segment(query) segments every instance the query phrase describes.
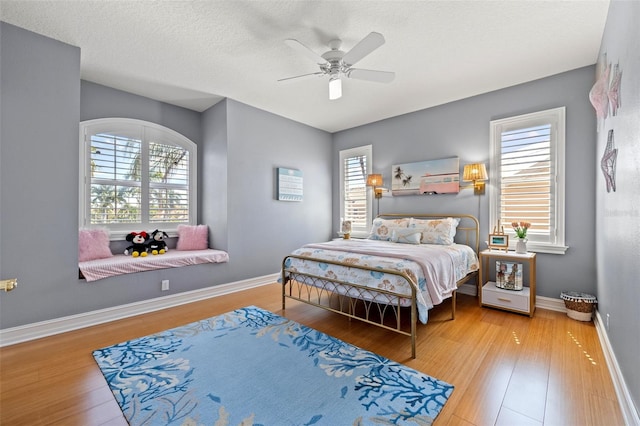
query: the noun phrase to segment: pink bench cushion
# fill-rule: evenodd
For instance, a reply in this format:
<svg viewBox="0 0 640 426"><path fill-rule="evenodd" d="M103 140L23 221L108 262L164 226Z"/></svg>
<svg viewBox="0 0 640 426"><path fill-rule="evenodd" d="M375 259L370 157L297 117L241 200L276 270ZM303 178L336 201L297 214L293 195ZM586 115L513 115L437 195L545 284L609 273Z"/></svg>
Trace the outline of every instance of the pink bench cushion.
<svg viewBox="0 0 640 426"><path fill-rule="evenodd" d="M229 258L228 253L221 250L208 249L204 250L194 250L186 251L170 250L166 253L161 255L149 255L145 257L140 257L134 258L130 256L122 255L116 255L109 258L92 260L79 263L80 270L87 282L95 281L101 279L113 276L125 274L159 269L172 268L205 263L221 263L228 262Z"/></svg>

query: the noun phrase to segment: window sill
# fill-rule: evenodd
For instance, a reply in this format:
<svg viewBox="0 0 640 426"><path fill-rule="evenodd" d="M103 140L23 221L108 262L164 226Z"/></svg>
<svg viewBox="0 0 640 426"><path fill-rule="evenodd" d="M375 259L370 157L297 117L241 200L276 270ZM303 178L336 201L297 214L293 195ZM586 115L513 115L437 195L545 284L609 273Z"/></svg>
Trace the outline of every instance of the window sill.
<svg viewBox="0 0 640 426"><path fill-rule="evenodd" d="M531 242L527 242L527 250L531 252L539 253L554 254L564 255L569 247L562 245L555 245L540 243ZM509 250L515 250L515 244L510 244Z"/></svg>
<svg viewBox="0 0 640 426"><path fill-rule="evenodd" d="M118 255L108 258L79 262L80 276L88 282L119 275L154 270L180 267L198 264L211 263L223 263L228 262L229 258L228 253L221 250L208 249L204 250L181 251L171 250L164 254L160 255L149 255L145 257L135 257L123 255Z"/></svg>

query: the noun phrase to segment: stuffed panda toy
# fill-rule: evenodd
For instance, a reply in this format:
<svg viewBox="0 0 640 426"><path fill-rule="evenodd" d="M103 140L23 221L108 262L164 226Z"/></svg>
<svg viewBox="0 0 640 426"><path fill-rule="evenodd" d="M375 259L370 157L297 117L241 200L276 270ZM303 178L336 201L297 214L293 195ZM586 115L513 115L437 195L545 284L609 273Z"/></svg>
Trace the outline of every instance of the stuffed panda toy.
<svg viewBox="0 0 640 426"><path fill-rule="evenodd" d="M151 234L150 241L147 245L148 251L154 255L163 254L168 250L167 245L164 239L168 237L167 233L163 231L156 229Z"/></svg>
<svg viewBox="0 0 640 426"><path fill-rule="evenodd" d="M126 240L133 244L125 249L124 254L129 256L129 254L133 257L143 257L147 256L147 247L146 243L148 238L148 234L144 231L138 233L132 232L126 236Z"/></svg>

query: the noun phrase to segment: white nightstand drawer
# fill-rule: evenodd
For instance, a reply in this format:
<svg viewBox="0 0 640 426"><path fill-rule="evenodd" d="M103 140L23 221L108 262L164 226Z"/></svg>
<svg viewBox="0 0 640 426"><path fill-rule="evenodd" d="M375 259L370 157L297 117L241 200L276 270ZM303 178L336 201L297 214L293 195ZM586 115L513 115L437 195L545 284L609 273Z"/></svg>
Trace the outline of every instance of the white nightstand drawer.
<svg viewBox="0 0 640 426"><path fill-rule="evenodd" d="M530 291L529 287L524 287L522 291L513 291L497 288L494 282L489 281L483 286L482 293L482 304L492 306L514 310L521 311L525 313L529 313L530 299Z"/></svg>

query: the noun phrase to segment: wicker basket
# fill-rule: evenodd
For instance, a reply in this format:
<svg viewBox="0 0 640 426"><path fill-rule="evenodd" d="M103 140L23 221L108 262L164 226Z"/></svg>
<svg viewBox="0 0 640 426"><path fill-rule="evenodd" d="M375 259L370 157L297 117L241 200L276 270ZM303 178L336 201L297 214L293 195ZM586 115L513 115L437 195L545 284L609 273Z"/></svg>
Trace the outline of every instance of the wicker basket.
<svg viewBox="0 0 640 426"><path fill-rule="evenodd" d="M574 292L562 292L561 297L564 301L567 310L567 314L570 318L581 321L591 321L593 312L597 301L596 297L590 294Z"/></svg>

